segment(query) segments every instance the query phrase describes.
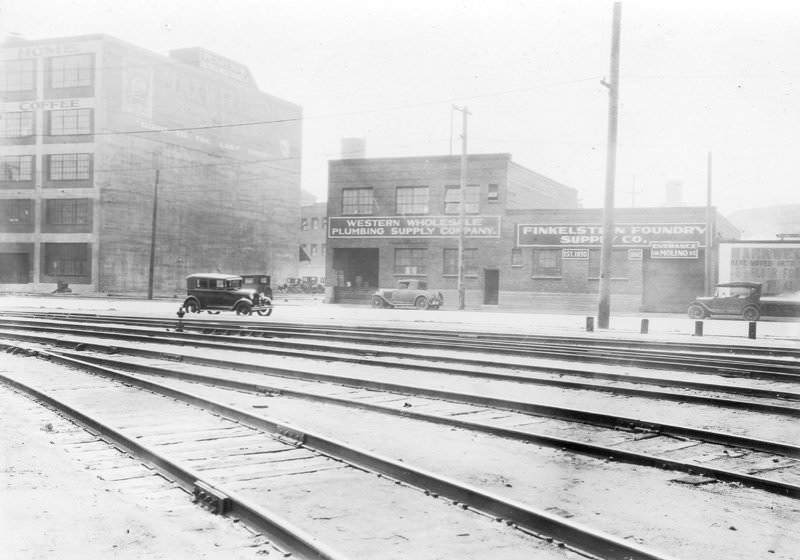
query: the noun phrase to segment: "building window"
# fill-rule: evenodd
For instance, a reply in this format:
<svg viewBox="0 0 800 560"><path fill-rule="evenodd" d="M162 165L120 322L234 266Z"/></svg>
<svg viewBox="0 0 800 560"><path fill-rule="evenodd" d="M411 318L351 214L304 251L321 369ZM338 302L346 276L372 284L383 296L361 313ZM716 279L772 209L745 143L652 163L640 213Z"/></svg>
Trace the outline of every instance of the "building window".
<svg viewBox="0 0 800 560"><path fill-rule="evenodd" d="M319 229L319 219L315 217L314 216L311 220L311 228L314 230Z"/></svg>
<svg viewBox="0 0 800 560"><path fill-rule="evenodd" d="M495 202L499 201L499 188L498 184L488 184L488 193L487 200L490 202Z"/></svg>
<svg viewBox="0 0 800 560"><path fill-rule="evenodd" d="M90 134L93 130L93 110L88 108L81 109L70 109L49 111L49 135L67 135Z"/></svg>
<svg viewBox="0 0 800 560"><path fill-rule="evenodd" d="M321 256L325 256L327 252L326 244L321 244Z"/></svg>
<svg viewBox="0 0 800 560"><path fill-rule="evenodd" d="M24 181L33 181L33 155L17 155L15 156L5 156L0 159L0 181L7 181L11 182Z"/></svg>
<svg viewBox="0 0 800 560"><path fill-rule="evenodd" d="M299 261L302 262L310 262L310 257L308 252L308 248L307 244L300 244L299 249Z"/></svg>
<svg viewBox="0 0 800 560"><path fill-rule="evenodd" d="M533 268L532 275L535 277L561 277L561 249L533 249Z"/></svg>
<svg viewBox="0 0 800 560"><path fill-rule="evenodd" d="M373 213L373 188L342 189L342 215L369 215Z"/></svg>
<svg viewBox="0 0 800 560"><path fill-rule="evenodd" d="M87 276L90 270L89 263L89 245L85 243L46 243L44 246L44 265L45 273L50 276L67 277L74 277Z"/></svg>
<svg viewBox="0 0 800 560"><path fill-rule="evenodd" d="M35 59L23 59L21 60L7 60L2 62L0 68L0 91L6 92L27 91L34 90L36 86L35 71Z"/></svg>
<svg viewBox="0 0 800 560"><path fill-rule="evenodd" d="M308 218L302 218L301 221L301 230L303 231L307 231L309 227L309 225Z"/></svg>
<svg viewBox="0 0 800 560"><path fill-rule="evenodd" d="M78 153L76 154L52 154L48 156L48 179L54 181L64 181L87 180L91 179L92 163L92 155L85 153Z"/></svg>
<svg viewBox="0 0 800 560"><path fill-rule="evenodd" d="M327 216L322 219L322 229L323 229L327 230L327 226L328 222Z"/></svg>
<svg viewBox="0 0 800 560"><path fill-rule="evenodd" d="M46 202L46 223L49 225L84 225L90 223L90 204L89 199L48 199Z"/></svg>
<svg viewBox="0 0 800 560"><path fill-rule="evenodd" d="M422 248L397 248L395 251L394 274L405 274L409 275L422 274L426 274L426 249Z"/></svg>
<svg viewBox="0 0 800 560"><path fill-rule="evenodd" d="M0 115L0 122L2 125L2 136L8 138L14 138L32 136L34 133L34 114L31 110L24 112L13 112Z"/></svg>
<svg viewBox="0 0 800 560"><path fill-rule="evenodd" d="M628 269L627 249L612 250L611 271L610 276L614 279L627 279L629 274ZM589 253L589 264L588 277L595 279L600 277L601 267L601 249L591 249Z"/></svg>
<svg viewBox="0 0 800 560"><path fill-rule="evenodd" d="M523 263L522 262L522 248L513 248L511 255L511 267L521 267Z"/></svg>
<svg viewBox="0 0 800 560"><path fill-rule="evenodd" d="M93 54L79 54L76 55L53 57L49 59L50 69L50 87L55 88L66 88L88 86L93 84L94 67Z"/></svg>
<svg viewBox="0 0 800 560"><path fill-rule="evenodd" d="M316 244L311 244L310 249L311 253L310 253L312 257L317 255L318 253L318 245Z"/></svg>
<svg viewBox="0 0 800 560"><path fill-rule="evenodd" d="M424 187L397 187L396 192L396 213L401 215L406 214L429 214L429 187Z"/></svg>
<svg viewBox="0 0 800 560"><path fill-rule="evenodd" d="M458 249L444 249L443 256L443 275L458 275ZM477 276L477 248L463 249L464 273L465 276Z"/></svg>
<svg viewBox="0 0 800 560"><path fill-rule="evenodd" d="M460 186L447 186L445 192L445 199L444 214L459 214L460 210ZM480 193L480 187L476 185L467 185L465 192L465 214L478 214L480 207L479 201Z"/></svg>
<svg viewBox="0 0 800 560"><path fill-rule="evenodd" d="M2 221L6 224L31 224L33 221L33 200L29 199L13 199L11 200L4 200L2 206Z"/></svg>

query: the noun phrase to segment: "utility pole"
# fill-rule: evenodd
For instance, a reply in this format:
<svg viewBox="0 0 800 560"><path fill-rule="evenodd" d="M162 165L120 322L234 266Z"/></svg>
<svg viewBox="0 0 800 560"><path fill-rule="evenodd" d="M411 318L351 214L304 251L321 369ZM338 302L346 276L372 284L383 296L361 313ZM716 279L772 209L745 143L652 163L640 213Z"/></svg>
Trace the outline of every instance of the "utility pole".
<svg viewBox="0 0 800 560"><path fill-rule="evenodd" d="M605 193L603 215L601 259L601 268L599 286L598 327L608 329L610 321L611 263L613 251L614 221L614 196L618 117L619 81L620 38L621 20L621 2L615 2L613 8L612 38L610 72L610 82L605 84L609 90L609 110L608 139Z"/></svg>
<svg viewBox="0 0 800 560"><path fill-rule="evenodd" d="M707 187L706 210L705 252L704 253L705 257L704 276L704 295L708 296L711 292L711 262L713 238L712 199L712 155L709 150L707 157Z"/></svg>
<svg viewBox="0 0 800 560"><path fill-rule="evenodd" d="M460 111L462 114L462 148L460 164L460 178L459 219L459 234L458 257L458 279L457 283L458 301L458 310L465 309L464 263L464 249L465 197L467 171L467 117L471 114L466 107L459 108L454 106L453 109Z"/></svg>
<svg viewBox="0 0 800 560"><path fill-rule="evenodd" d="M152 301L153 297L154 274L155 260L155 252L157 225L158 190L160 169L156 168L155 171L155 175L153 195L153 207L151 231L150 254L149 261L148 290L147 299Z"/></svg>

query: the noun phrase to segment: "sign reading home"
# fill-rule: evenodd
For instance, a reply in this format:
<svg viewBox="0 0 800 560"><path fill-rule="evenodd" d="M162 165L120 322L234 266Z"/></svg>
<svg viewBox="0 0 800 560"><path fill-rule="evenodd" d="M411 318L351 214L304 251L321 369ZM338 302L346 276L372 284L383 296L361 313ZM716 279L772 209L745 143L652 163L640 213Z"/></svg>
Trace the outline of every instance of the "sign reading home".
<svg viewBox="0 0 800 560"><path fill-rule="evenodd" d="M582 224L517 224L517 244L521 247L585 247L602 245L603 231L602 225ZM696 243L700 247L704 246L706 224L669 223L667 224L618 224L614 226L613 245L621 247L649 247L656 242Z"/></svg>
<svg viewBox="0 0 800 560"><path fill-rule="evenodd" d="M439 216L410 217L405 216L393 216L389 217L329 217L328 238L376 238L409 237L423 238L459 236L461 231L459 217ZM500 238L500 216L469 216L464 218L464 236L471 238Z"/></svg>
<svg viewBox="0 0 800 560"><path fill-rule="evenodd" d="M699 255L698 244L693 242L654 242L650 248L650 257L653 259L697 259Z"/></svg>

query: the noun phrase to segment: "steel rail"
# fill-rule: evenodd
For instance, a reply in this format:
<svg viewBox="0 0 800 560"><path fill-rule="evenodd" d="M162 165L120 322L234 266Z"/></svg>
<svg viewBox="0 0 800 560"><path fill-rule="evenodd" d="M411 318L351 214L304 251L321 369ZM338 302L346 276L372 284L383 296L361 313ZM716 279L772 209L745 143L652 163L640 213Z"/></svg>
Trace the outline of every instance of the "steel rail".
<svg viewBox="0 0 800 560"><path fill-rule="evenodd" d="M226 334L195 334L171 331L166 333L159 331L155 334L148 334L143 328L116 327L112 329L107 326L91 325L79 325L81 330L95 332L95 336L107 338L116 336L112 332L123 333L131 337L138 336L145 340L153 341L158 337L168 336L174 339L197 342L203 341L205 345L211 347L210 341L229 341L224 346L231 344L231 335L238 334L246 335L235 338L236 343L243 345L268 347L270 352L302 357L304 351L327 352L334 352L339 354L336 359L340 361L349 361L341 355L346 353L364 356L380 356L399 358L418 358L419 354L412 352L404 352L371 348L345 348L329 344L315 344L299 342L277 341L258 337L258 331L247 332L236 329L226 329ZM596 355L595 359L584 360L593 363L612 363L616 365L629 365L655 367L659 369L668 369L689 370L693 373L734 374L753 379L776 380L797 383L800 379L800 372L797 365L786 369L791 373L756 371L752 369L734 370L730 367L698 362L698 356L676 363L654 358L652 362L640 358L635 364ZM69 333L75 331L67 326L57 327L37 322L15 321L0 321L0 325L9 325L23 327L28 330ZM465 365L496 365L497 361L490 360L448 356L424 356L430 361L458 362ZM534 366L535 370L563 371L572 372L571 368L552 366ZM348 360L358 363L362 363L362 357ZM551 357L558 358L558 352L551 352ZM530 367L520 363L514 367ZM396 367L404 367L399 364L392 364ZM780 363L774 367L780 369Z"/></svg>
<svg viewBox="0 0 800 560"><path fill-rule="evenodd" d="M590 391L692 403L748 410L792 416L800 416L800 409L780 405L703 396L578 382L561 379L548 379L493 372L469 371L457 366L390 362L373 357L352 359L336 357L338 361L385 367L415 369L477 378L490 379ZM800 393L745 387L739 387L679 380L655 379L649 377L581 371L568 368L556 368L509 363L507 366L536 373L559 373L563 375L648 385L674 387L767 399L791 401L800 401ZM7 331L0 331L0 337L51 343L61 346L68 346L72 343L25 334L21 335ZM204 364L224 365L228 361L182 355L181 360ZM308 354L289 351L276 350L272 352L308 358ZM194 345L220 349L220 344L195 341ZM497 362L477 361L479 366L497 366ZM221 346L230 351L236 341ZM146 337L147 342L160 342L155 337ZM102 352L105 346L95 345ZM451 362L460 362L459 358L453 358ZM469 365L476 365L474 360L470 360ZM68 333L74 334L76 330L72 329ZM326 353L325 359L331 359ZM290 373L296 370L285 370ZM108 333L102 337L108 338Z"/></svg>
<svg viewBox="0 0 800 560"><path fill-rule="evenodd" d="M264 417L252 415L218 402L80 360L76 360L41 350L37 356L65 365L85 370L194 405L249 426L291 438L307 448L335 457L346 462L448 498L454 501L512 523L536 534L549 536L579 550L605 558L623 558L633 560L667 560L669 557L625 540L578 523L454 480L372 453L356 448L298 427Z"/></svg>
<svg viewBox="0 0 800 560"><path fill-rule="evenodd" d="M800 486L729 470L710 467L696 463L675 460L665 457L629 451L573 440L507 428L497 427L461 419L457 419L351 400L344 398L290 390L262 384L239 381L199 374L195 374L153 365L136 364L119 360L76 355L78 354L60 351L59 355L90 362L106 367L110 367L142 374L198 383L214 387L222 387L259 394L277 394L281 396L331 404L409 418L476 431L502 437L580 453L585 455L627 463L708 476L722 481L739 483L755 488L795 498L800 498ZM445 400L458 403L458 393L453 393L454 398ZM503 410L512 410L510 405L502 407ZM800 456L800 448L795 449Z"/></svg>
<svg viewBox="0 0 800 560"><path fill-rule="evenodd" d="M800 408L783 406L772 403L763 403L652 390L583 383L558 379L543 379L491 372L479 372L441 366L421 366L417 369L452 375L460 375L476 378L556 387L566 389L602 392L610 394L688 403L794 417L800 417ZM676 381L670 382L654 381L648 378L643 378L649 385L666 385L688 389L703 390L773 399L800 401L800 394L749 388L742 390L732 387ZM237 369L287 377L311 379L354 386L365 386L372 382L358 378L351 378L270 366L261 366L236 362ZM145 356L171 356L184 362L227 368L232 368L232 362L226 360L139 349L127 351ZM60 346L74 346L79 344L86 348L93 348L106 353L108 346L51 339L24 334L7 336L7 331L0 331L0 338L4 337ZM634 378L617 377L616 381L639 382ZM395 365L370 361L370 365ZM359 360L359 364L365 364L365 360ZM373 385L383 387L385 384Z"/></svg>
<svg viewBox="0 0 800 560"><path fill-rule="evenodd" d="M453 332L442 329L433 329L363 326L346 326L300 323L283 323L271 321L267 324L259 322L248 322L238 325L230 321L219 321L215 322L189 319L187 315L183 320L185 326L193 328L246 329L277 334L289 333L296 336L332 336L337 332L344 336L349 333L361 340L371 335L383 339L389 334L399 339L407 336L410 340L436 337L452 341L475 340L516 343L533 343L546 342L585 346L614 347L632 345L647 350L660 350L673 348L685 354L688 342L658 341L624 338L600 338L589 336L566 336L537 334L503 333L479 331L461 331ZM66 318L78 320L99 320L129 324L136 322L143 325L152 324L168 327L175 324L175 320L137 316L104 315L88 313L7 311L0 314L9 316L24 315L48 318ZM692 340L689 345L694 355L701 352L727 355L738 354L762 354L773 357L785 357L800 358L800 349L789 347L743 346L737 349L727 345Z"/></svg>
<svg viewBox="0 0 800 560"><path fill-rule="evenodd" d="M65 414L95 433L100 434L103 439L113 442L128 453L154 466L160 471L172 477L178 485L190 494L199 481L210 487L216 488L230 498L230 507L228 515L241 519L248 525L263 532L280 547L298 554L304 558L320 560L347 560L347 557L341 555L280 516L242 497L230 490L207 480L199 473L180 465L147 446L100 422L65 403L34 388L10 378L0 373L1 382ZM59 361L55 356L52 361ZM45 352L41 356L48 356Z"/></svg>

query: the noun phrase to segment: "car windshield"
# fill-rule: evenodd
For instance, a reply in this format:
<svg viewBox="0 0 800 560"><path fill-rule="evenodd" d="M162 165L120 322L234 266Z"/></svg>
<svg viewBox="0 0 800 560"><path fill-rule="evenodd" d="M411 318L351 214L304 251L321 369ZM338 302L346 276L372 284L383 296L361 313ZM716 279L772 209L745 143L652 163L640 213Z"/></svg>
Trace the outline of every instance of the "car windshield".
<svg viewBox="0 0 800 560"><path fill-rule="evenodd" d="M725 298L732 297L739 297L744 298L749 296L751 292L751 288L747 287L724 286L720 286L716 288L715 297Z"/></svg>
<svg viewBox="0 0 800 560"><path fill-rule="evenodd" d="M234 280L230 280L226 281L226 287L232 289L237 289L241 288L242 284L242 280L240 279L236 279Z"/></svg>

